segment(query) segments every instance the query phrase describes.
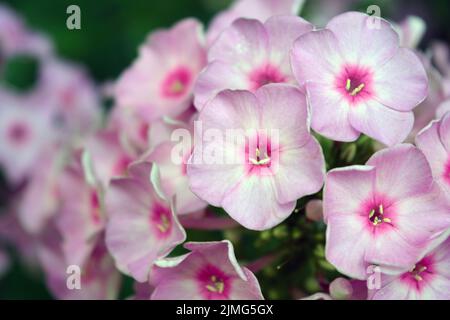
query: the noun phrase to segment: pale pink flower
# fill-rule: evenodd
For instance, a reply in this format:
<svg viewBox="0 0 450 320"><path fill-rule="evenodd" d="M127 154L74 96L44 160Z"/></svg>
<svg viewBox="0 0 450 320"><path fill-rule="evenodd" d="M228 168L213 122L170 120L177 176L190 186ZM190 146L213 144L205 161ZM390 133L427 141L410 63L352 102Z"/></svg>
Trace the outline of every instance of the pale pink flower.
<svg viewBox="0 0 450 320"><path fill-rule="evenodd" d="M283 15L297 15L303 6L304 0L236 0L230 8L221 12L214 17L209 26L207 34L207 42L209 46L215 41L220 34L236 20L240 18L255 19L264 22L272 16Z"/></svg>
<svg viewBox="0 0 450 320"><path fill-rule="evenodd" d="M201 146L195 145L187 170L191 190L201 198L214 206L223 207L233 219L249 229L261 230L270 228L287 218L294 209L298 198L319 191L323 185L324 171L324 158L319 144L310 134L308 124L308 112L304 95L296 87L285 84L269 84L258 89L254 94L248 91L223 91L207 104L198 117L205 134L198 133ZM228 137L230 129L242 134L240 138ZM208 137L212 133L220 136L216 138Z"/></svg>
<svg viewBox="0 0 450 320"><path fill-rule="evenodd" d="M446 300L450 299L450 239L447 239L446 241L432 250L422 258L408 271L400 275L395 275L381 274L381 289L370 291L369 295L371 299L394 300Z"/></svg>
<svg viewBox="0 0 450 320"><path fill-rule="evenodd" d="M80 162L75 155L75 161L71 164L63 171L58 180L58 187L57 192L60 203L60 207L57 215L55 219L56 226L61 235L63 241L62 248L67 260L70 260L78 265L82 265L92 251L93 247L99 236L100 232L104 230L106 221L103 205L103 192L98 186L87 178Z"/></svg>
<svg viewBox="0 0 450 320"><path fill-rule="evenodd" d="M150 299L159 300L163 299L184 300L262 300L263 298L259 284L256 278L251 271L244 267L240 267L234 254L234 250L232 245L229 241L225 240L220 242L194 242L186 243L185 248L191 251L187 254L178 258L178 262L172 259L170 264L163 266L155 266L153 282L155 288Z"/></svg>
<svg viewBox="0 0 450 320"><path fill-rule="evenodd" d="M394 29L396 30L399 35L400 40L400 44L402 47L406 47L414 49L419 45L426 31L426 22L421 18L417 16L411 15L405 18L398 24L393 24Z"/></svg>
<svg viewBox="0 0 450 320"><path fill-rule="evenodd" d="M203 209L207 206L206 202L202 200L190 190L187 175L187 164L192 152L193 140L193 122L187 124L182 121L161 121L152 123L150 130L150 143L157 145L150 149L150 152L144 155L143 159L151 162L156 166L158 171L157 175L160 180L161 187L165 195L170 198L174 198L174 203L177 215L191 213ZM168 136L162 141L158 141L163 137L172 133L176 136ZM179 133L180 137L176 135L177 130L184 130Z"/></svg>
<svg viewBox="0 0 450 320"><path fill-rule="evenodd" d="M103 239L99 239L93 245L93 250L82 265L78 265L64 255L60 247L61 241L57 232L52 229L48 229L38 241L37 248L37 252L41 266L45 273L47 285L50 291L57 299L68 300L110 300L118 298L122 277L115 267L114 262L107 250ZM79 289L70 286L75 286L78 282L75 275L80 271L80 285Z"/></svg>
<svg viewBox="0 0 450 320"><path fill-rule="evenodd" d="M1 92L0 103L0 164L5 171L6 175L11 183L16 184L21 181L33 171L35 163L39 157L42 150L47 146L52 144L55 139L48 114L44 112L36 112L35 106L31 105L27 99L9 96Z"/></svg>
<svg viewBox="0 0 450 320"><path fill-rule="evenodd" d="M413 266L422 253L432 241L450 226L450 206L442 191L433 180L431 170L423 153L412 145L403 144L377 152L364 166L353 166L331 170L327 176L324 192L324 216L327 224L326 243L326 257L340 272L357 279L364 279L368 276L367 267L372 264L388 267L394 269L407 269Z"/></svg>
<svg viewBox="0 0 450 320"><path fill-rule="evenodd" d="M417 135L416 139L416 143L418 147L425 155L431 167L434 179L438 182L450 197L450 146L449 142L450 136L450 113L446 113L441 119L432 122Z"/></svg>
<svg viewBox="0 0 450 320"><path fill-rule="evenodd" d="M106 194L105 203L108 219L106 230L106 241L108 248L115 260L117 268L124 273L130 275L140 282L148 281L149 273L154 262L170 253L174 247L185 240L186 235L174 212L170 201L166 200L160 188L155 181L151 181L152 169L152 164L143 160L130 165L128 169L129 177L112 179Z"/></svg>
<svg viewBox="0 0 450 320"><path fill-rule="evenodd" d="M303 34L313 29L312 25L299 17L293 16L275 16L263 23L257 20L245 19L239 19L223 32L208 51L208 59L209 63L199 77L194 90L195 98L194 104L199 111L202 107L219 92L226 89L238 89L254 91L266 83L287 83L296 84L291 68L289 58L289 53L294 40Z"/></svg>
<svg viewBox="0 0 450 320"><path fill-rule="evenodd" d="M118 81L116 88L116 98L119 106L125 108L131 108L147 120L153 120L165 116L176 116L189 108L192 102L192 89L198 74L206 63L206 50L203 42L201 26L195 19L185 19L170 29L155 32L151 34L144 45L140 48L139 57L129 69L124 72Z"/></svg>
<svg viewBox="0 0 450 320"><path fill-rule="evenodd" d="M296 40L291 55L293 72L298 82L305 86L312 113L311 125L314 130L331 139L342 141L354 141L363 133L387 145L393 145L403 141L412 129L414 118L411 110L424 100L427 94L427 78L423 65L412 50L399 47L399 37L388 22L379 18L374 18L362 13L350 12L333 18L324 29L307 33Z"/></svg>

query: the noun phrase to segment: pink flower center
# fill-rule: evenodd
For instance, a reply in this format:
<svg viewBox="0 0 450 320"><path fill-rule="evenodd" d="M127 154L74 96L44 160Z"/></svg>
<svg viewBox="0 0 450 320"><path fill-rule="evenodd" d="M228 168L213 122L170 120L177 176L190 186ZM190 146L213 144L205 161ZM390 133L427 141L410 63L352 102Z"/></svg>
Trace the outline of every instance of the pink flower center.
<svg viewBox="0 0 450 320"><path fill-rule="evenodd" d="M264 85L271 83L281 83L286 82L286 78L279 69L279 68L267 63L250 72L249 77L250 85L250 89L254 91Z"/></svg>
<svg viewBox="0 0 450 320"><path fill-rule="evenodd" d="M369 213L369 217L370 223L371 221L374 226L378 226L379 224L386 223L392 223L391 219L385 216L385 212L383 204L380 204L380 205L372 209Z"/></svg>
<svg viewBox="0 0 450 320"><path fill-rule="evenodd" d="M181 66L171 71L163 81L162 86L162 95L167 98L178 98L186 94L189 88L192 81L192 73L188 68Z"/></svg>
<svg viewBox="0 0 450 320"><path fill-rule="evenodd" d="M205 299L213 300L216 299L228 299L230 290L230 277L221 270L215 266L208 264L200 270L197 276L198 281L200 285L200 290Z"/></svg>
<svg viewBox="0 0 450 320"><path fill-rule="evenodd" d="M172 217L169 209L156 202L152 208L151 213L150 220L152 226L154 226L157 232L160 237L164 238L169 235L172 228Z"/></svg>
<svg viewBox="0 0 450 320"><path fill-rule="evenodd" d="M30 136L30 132L29 128L26 123L21 122L17 122L12 124L9 128L8 132L8 136L9 142L10 140L12 144L18 145L26 143L26 142Z"/></svg>
<svg viewBox="0 0 450 320"><path fill-rule="evenodd" d="M427 281L431 280L434 274L433 265L434 265L434 261L433 257L429 255L416 264L410 271L405 273L401 276L401 280L407 283L414 288L419 291L420 291Z"/></svg>
<svg viewBox="0 0 450 320"><path fill-rule="evenodd" d="M355 104L365 100L370 99L373 93L372 86L373 78L373 74L371 70L367 68L359 66L345 66L336 79L336 86L338 90L350 103Z"/></svg>
<svg viewBox="0 0 450 320"><path fill-rule="evenodd" d="M270 167L271 163L272 148L270 140L266 135L260 134L259 133L253 138L248 138L246 144L245 149L246 163L249 164L250 168L261 167Z"/></svg>

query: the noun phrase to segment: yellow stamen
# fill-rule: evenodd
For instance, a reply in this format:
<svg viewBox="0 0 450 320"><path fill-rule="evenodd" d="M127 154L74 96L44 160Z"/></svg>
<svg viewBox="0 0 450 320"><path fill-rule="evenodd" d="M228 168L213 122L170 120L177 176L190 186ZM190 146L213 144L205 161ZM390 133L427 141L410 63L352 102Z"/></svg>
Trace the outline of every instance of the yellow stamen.
<svg viewBox="0 0 450 320"><path fill-rule="evenodd" d="M369 218L372 218L374 216L375 212L375 211L373 208L369 215Z"/></svg>
<svg viewBox="0 0 450 320"><path fill-rule="evenodd" d="M210 284L206 285L206 287L209 291L214 292L222 293L224 290L224 284L223 282L218 280L216 276L211 276L211 278L212 284Z"/></svg>
<svg viewBox="0 0 450 320"><path fill-rule="evenodd" d="M379 211L382 216L384 214L384 210L383 205L380 204L379 207Z"/></svg>
<svg viewBox="0 0 450 320"><path fill-rule="evenodd" d="M346 84L346 90L349 91L351 87L351 80L349 79L347 79Z"/></svg>
<svg viewBox="0 0 450 320"><path fill-rule="evenodd" d="M365 84L361 83L363 84L361 84L353 90L350 94L352 96L354 96L360 92L365 86Z"/></svg>
<svg viewBox="0 0 450 320"><path fill-rule="evenodd" d="M422 281L423 279L420 275L416 274L415 276L414 274L414 278L418 281Z"/></svg>
<svg viewBox="0 0 450 320"><path fill-rule="evenodd" d="M172 93L179 93L183 91L184 87L183 83L180 83L182 82L178 80L176 81L172 84L170 89Z"/></svg>
<svg viewBox="0 0 450 320"><path fill-rule="evenodd" d="M383 218L383 222L391 223L392 222L391 219L387 218Z"/></svg>
<svg viewBox="0 0 450 320"><path fill-rule="evenodd" d="M170 227L170 222L166 215L162 215L161 218L161 223L157 225L158 229L162 232L167 232Z"/></svg>

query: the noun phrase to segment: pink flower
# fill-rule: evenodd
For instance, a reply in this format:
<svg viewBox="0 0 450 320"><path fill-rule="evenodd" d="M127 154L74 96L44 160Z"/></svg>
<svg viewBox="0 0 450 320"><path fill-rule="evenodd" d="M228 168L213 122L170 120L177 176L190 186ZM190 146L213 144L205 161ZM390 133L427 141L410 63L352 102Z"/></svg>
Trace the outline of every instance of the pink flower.
<svg viewBox="0 0 450 320"><path fill-rule="evenodd" d="M82 265L90 254L101 232L105 229L106 218L103 206L103 191L93 181L89 181L86 176L81 165L80 161L75 161L67 167L58 179L58 194L61 204L57 215L55 219L56 226L61 235L63 241L62 245L62 249L67 259L78 265Z"/></svg>
<svg viewBox="0 0 450 320"><path fill-rule="evenodd" d="M440 188L434 183L429 166L424 155L412 145L403 144L377 152L364 166L353 166L331 170L327 176L324 192L324 216L327 224L326 243L326 257L340 272L357 279L363 279L367 277L366 269L370 263L395 269L407 269L413 266L430 242L450 226L450 206Z"/></svg>
<svg viewBox="0 0 450 320"><path fill-rule="evenodd" d="M187 170L191 190L201 198L214 206L223 207L231 217L247 228L261 230L270 228L287 218L294 209L298 198L319 191L323 185L324 171L324 158L319 144L310 134L308 124L308 112L304 95L295 87L285 84L269 84L258 89L254 94L247 91L223 91L207 104L198 117L204 133L197 133L202 145L195 145ZM241 133L237 139L233 139L231 132Z"/></svg>
<svg viewBox="0 0 450 320"><path fill-rule="evenodd" d="M99 127L101 118L101 109L100 100L97 89L89 77L86 71L80 66L62 60L54 59L44 59L40 65L40 72L38 85L34 94L36 99L35 103L48 109L57 128L59 130L58 135L68 139L73 138L73 136L86 136L94 132Z"/></svg>
<svg viewBox="0 0 450 320"><path fill-rule="evenodd" d="M87 259L82 265L78 265L69 259L67 260L60 247L61 240L59 239L58 234L55 230L48 229L39 240L36 250L42 267L45 273L47 285L51 292L57 299L70 300L98 300L117 299L119 293L122 277L115 267L114 262L108 252L102 238L94 243L93 248ZM75 279L77 270L81 272L79 281L80 289L70 288L67 284L76 286L77 280ZM75 270L73 266L80 268Z"/></svg>
<svg viewBox="0 0 450 320"><path fill-rule="evenodd" d="M38 234L43 230L49 220L56 214L60 204L60 198L58 192L59 179L64 167L67 154L58 148L52 147L42 151L39 157L35 162L31 173L17 207L18 219L25 230L31 234Z"/></svg>
<svg viewBox="0 0 450 320"><path fill-rule="evenodd" d="M177 218L169 201L162 198L163 194L159 186L155 182L150 180L153 175L151 163L143 161L131 164L128 169L129 176L124 178L117 178L112 180L106 194L105 203L107 213L109 218L106 229L106 241L108 248L115 260L117 268L126 274L130 275L140 282L147 281L151 267L156 260L164 257L171 252L174 247L185 240L186 235Z"/></svg>
<svg viewBox="0 0 450 320"><path fill-rule="evenodd" d="M420 259L410 270L400 275L393 275L381 274L381 288L370 292L371 299L394 300L446 300L450 299L450 239L447 240Z"/></svg>
<svg viewBox="0 0 450 320"><path fill-rule="evenodd" d="M450 113L446 113L441 119L432 122L417 135L416 139L416 143L418 147L425 155L431 167L432 172L435 179L450 197L450 146L449 142L450 136Z"/></svg>
<svg viewBox="0 0 450 320"><path fill-rule="evenodd" d="M169 30L158 31L150 35L146 43L141 47L139 57L135 62L121 77L118 81L116 89L116 98L120 107L131 108L135 110L148 121L165 116L175 116L183 112L192 104L192 89L198 74L206 63L206 51L204 47L200 24L194 19L185 19Z"/></svg>
<svg viewBox="0 0 450 320"><path fill-rule="evenodd" d="M313 26L301 18L294 16L275 16L263 23L257 20L241 19L237 20L221 34L217 41L213 44L208 53L209 64L200 75L194 90L195 96L195 106L199 110L220 91L227 89L242 89L254 91L264 84L271 83L296 83L292 73L289 58L289 51L295 39L305 33L312 30Z"/></svg>
<svg viewBox="0 0 450 320"><path fill-rule="evenodd" d="M354 141L363 133L387 145L393 145L404 141L412 128L414 120L412 109L425 99L427 92L427 76L419 59L411 50L399 47L399 36L386 21L355 12L349 12L333 18L323 30L309 32L296 40L291 55L293 72L298 82L305 85L310 106L312 110L312 128L321 134L332 139L342 141Z"/></svg>
<svg viewBox="0 0 450 320"><path fill-rule="evenodd" d="M241 18L256 19L264 23L269 17L280 15L289 15L287 14L297 15L302 7L305 0L236 0L230 8L219 13L212 21L208 29L207 36L207 42L209 46L217 39L221 32L232 24L235 20Z"/></svg>
<svg viewBox="0 0 450 320"><path fill-rule="evenodd" d="M11 183L16 184L20 182L33 171L35 163L40 156L41 150L54 142L54 133L51 127L50 120L48 114L44 112L36 112L36 108L23 98L9 96L1 92L0 103L0 163Z"/></svg>
<svg viewBox="0 0 450 320"><path fill-rule="evenodd" d="M399 35L400 41L401 46L410 48L414 49L419 45L426 31L426 24L424 20L418 16L410 15L404 19L398 24L393 24L394 29L396 30Z"/></svg>
<svg viewBox="0 0 450 320"><path fill-rule="evenodd" d="M192 213L205 208L208 204L199 198L190 190L187 175L187 163L192 151L193 139L193 122L191 119L188 124L180 121L170 121L167 119L152 123L150 130L150 143L155 145L142 158L153 163L153 166L157 169L161 187L165 195L169 198L174 198L174 203L176 211L178 215L183 214Z"/></svg>
<svg viewBox="0 0 450 320"><path fill-rule="evenodd" d="M232 244L229 241L225 240L220 242L191 242L185 244L185 248L191 251L187 254L178 258L175 264L173 258L170 266L156 266L154 272L154 277L153 282L155 286L151 299L159 300L163 299L186 300L262 300L263 298L258 282L253 273L246 268L240 267L235 257Z"/></svg>

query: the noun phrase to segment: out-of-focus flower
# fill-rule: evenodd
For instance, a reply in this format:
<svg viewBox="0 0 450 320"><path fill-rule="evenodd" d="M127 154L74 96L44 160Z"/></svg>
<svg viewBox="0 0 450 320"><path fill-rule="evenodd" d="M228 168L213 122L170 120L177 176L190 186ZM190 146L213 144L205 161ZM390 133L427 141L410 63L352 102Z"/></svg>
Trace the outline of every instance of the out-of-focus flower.
<svg viewBox="0 0 450 320"><path fill-rule="evenodd" d="M387 21L356 12L349 12L333 18L323 30L309 32L296 40L291 55L294 74L299 83L305 85L312 112L311 125L313 129L327 137L341 141L354 141L363 133L387 145L392 145L404 141L412 128L414 120L412 109L425 99L427 92L427 78L423 65L415 54L409 49L399 47L399 37Z"/></svg>
<svg viewBox="0 0 450 320"><path fill-rule="evenodd" d="M198 74L206 63L206 52L200 23L195 20L191 19L185 19L169 30L158 31L151 34L144 45L140 49L139 57L135 62L119 79L116 88L116 98L119 106L123 108L131 108L148 121L154 120L163 116L177 116L189 108L192 102L192 89Z"/></svg>
<svg viewBox="0 0 450 320"><path fill-rule="evenodd" d="M53 54L53 47L49 39L47 39L44 35L28 30L22 19L7 6L0 4L0 66L1 66L4 58L15 54L30 54L35 55L41 58L46 58Z"/></svg>
<svg viewBox="0 0 450 320"><path fill-rule="evenodd" d="M58 191L58 181L66 163L67 153L55 146L51 146L42 150L39 157L35 162L31 173L20 200L17 206L17 213L21 224L25 230L31 234L37 234L43 230L47 222L55 215L60 204L60 199Z"/></svg>
<svg viewBox="0 0 450 320"><path fill-rule="evenodd" d="M295 39L301 35L313 29L312 25L299 17L293 16L275 16L263 24L257 20L241 19L237 20L219 36L208 52L208 65L200 75L194 90L195 96L195 106L199 110L220 91L227 89L240 89L254 91L263 85L270 83L296 83L292 73L289 58L289 53Z"/></svg>
<svg viewBox="0 0 450 320"><path fill-rule="evenodd" d="M450 197L450 113L446 113L441 119L432 122L417 135L416 140L417 145L425 155L431 167L434 179L438 182Z"/></svg>
<svg viewBox="0 0 450 320"><path fill-rule="evenodd" d="M44 112L35 112L36 108L28 99L9 95L2 91L0 94L0 163L4 170L9 180L12 184L16 184L24 180L34 169L35 163L39 157L42 150L47 146L52 144L55 139L54 132L51 126L48 113Z"/></svg>
<svg viewBox="0 0 450 320"><path fill-rule="evenodd" d="M115 260L117 268L126 274L130 275L140 282L148 281L149 273L154 262L170 253L173 248L184 241L186 237L184 230L179 223L170 202L165 199L160 187L155 181L151 181L152 169L152 164L143 160L130 165L128 169L129 176L124 178L116 178L111 181L105 197L105 205L109 220L106 229L106 241L108 248Z"/></svg>
<svg viewBox="0 0 450 320"><path fill-rule="evenodd" d="M316 192L322 187L324 174L324 158L319 144L310 134L308 124L308 113L305 97L296 87L285 84L269 84L258 89L254 94L248 91L237 91L225 90L220 93L205 106L199 117L204 134L197 133L202 146L195 145L187 170L191 190L201 198L213 205L223 207L231 217L249 229L264 230L278 224L290 215L295 207L297 199ZM230 128L238 131L240 137L230 137ZM210 137L211 133L217 136Z"/></svg>
<svg viewBox="0 0 450 320"><path fill-rule="evenodd" d="M396 30L399 35L400 41L400 47L406 47L414 49L418 46L424 35L426 30L426 25L425 21L421 18L417 16L408 16L398 24L393 24L394 29Z"/></svg>
<svg viewBox="0 0 450 320"><path fill-rule="evenodd" d="M322 200L316 199L312 200L310 200L307 204L305 209L305 213L307 218L312 221L323 221L323 204Z"/></svg>
<svg viewBox="0 0 450 320"><path fill-rule="evenodd" d="M78 265L69 259L67 260L60 247L61 241L56 231L50 229L45 232L39 242L37 249L38 256L43 269L45 273L48 287L52 293L57 299L70 300L99 300L116 299L120 290L121 278L120 274L114 266L114 262L107 250L104 244L103 239L99 238L90 254L82 265ZM77 284L79 279L80 289L69 287Z"/></svg>
<svg viewBox="0 0 450 320"><path fill-rule="evenodd" d="M240 18L255 19L264 22L272 16L285 15L297 15L303 6L304 0L236 0L229 9L221 12L212 20L207 33L207 42L209 46L217 39L221 32L231 25L236 20Z"/></svg>
<svg viewBox="0 0 450 320"><path fill-rule="evenodd" d="M395 275L381 274L381 288L377 290L371 290L369 293L369 298L377 300L446 300L450 299L450 239L447 240L420 259L410 270L400 275Z"/></svg>
<svg viewBox="0 0 450 320"><path fill-rule="evenodd" d="M327 176L324 192L324 214L327 225L326 257L340 272L357 279L364 279L368 276L367 267L371 264L406 270L411 268L433 239L438 236L450 226L450 208L441 189L433 181L431 170L423 153L413 146L404 144L380 151L370 158L365 166L353 166L331 170Z"/></svg>
<svg viewBox="0 0 450 320"><path fill-rule="evenodd" d="M74 137L85 136L93 133L99 127L101 118L101 110L99 96L96 88L84 70L80 66L56 59L48 59L40 63L40 74L35 92L35 99L34 103L41 108L46 108L51 115L53 123L57 130L59 135L66 139L74 139Z"/></svg>
<svg viewBox="0 0 450 320"><path fill-rule="evenodd" d="M165 299L184 299L225 300L261 300L263 298L259 284L256 278L251 271L244 267L240 267L236 259L231 242L225 240L220 242L191 242L185 244L185 248L191 252L180 257L176 263L172 262L170 266L161 266L161 263L155 267L153 281L155 288L151 298L156 300Z"/></svg>
<svg viewBox="0 0 450 320"><path fill-rule="evenodd" d="M106 218L103 206L103 194L101 189L86 177L82 167L81 160L75 160L64 170L58 180L58 191L59 200L61 204L56 217L56 226L60 233L62 238L62 249L67 259L78 265L82 265L90 255L94 247L97 242L97 238L105 226Z"/></svg>

